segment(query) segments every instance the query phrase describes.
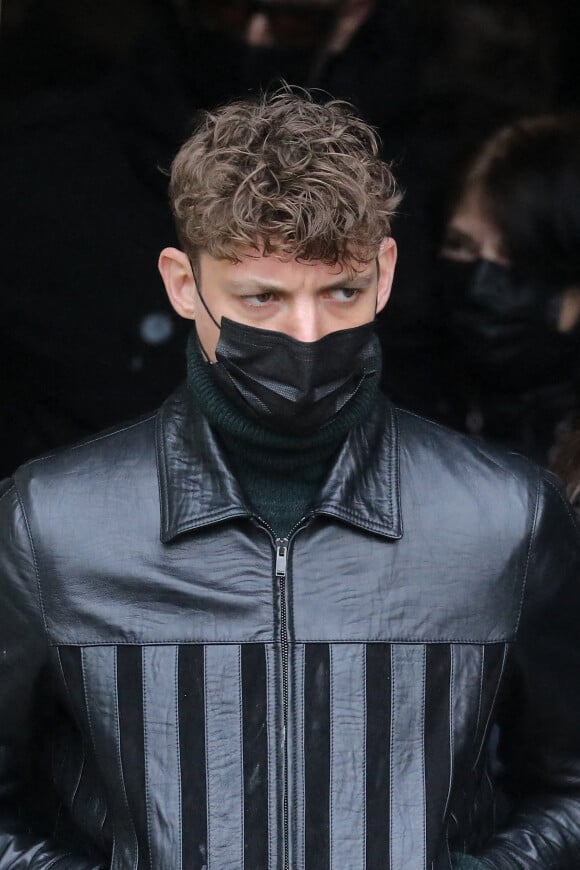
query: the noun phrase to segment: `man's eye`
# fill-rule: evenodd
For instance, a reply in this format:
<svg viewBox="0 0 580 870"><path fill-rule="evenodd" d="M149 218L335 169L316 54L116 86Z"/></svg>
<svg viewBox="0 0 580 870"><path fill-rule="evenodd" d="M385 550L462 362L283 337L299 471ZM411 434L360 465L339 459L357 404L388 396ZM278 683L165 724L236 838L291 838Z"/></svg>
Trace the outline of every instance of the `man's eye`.
<svg viewBox="0 0 580 870"><path fill-rule="evenodd" d="M331 291L331 295L334 300L340 302L346 302L351 301L363 292L359 289L349 288L338 288Z"/></svg>
<svg viewBox="0 0 580 870"><path fill-rule="evenodd" d="M270 292L264 292L266 293L255 294L242 297L247 304L254 307L260 307L265 305L273 301L275 297L274 293Z"/></svg>

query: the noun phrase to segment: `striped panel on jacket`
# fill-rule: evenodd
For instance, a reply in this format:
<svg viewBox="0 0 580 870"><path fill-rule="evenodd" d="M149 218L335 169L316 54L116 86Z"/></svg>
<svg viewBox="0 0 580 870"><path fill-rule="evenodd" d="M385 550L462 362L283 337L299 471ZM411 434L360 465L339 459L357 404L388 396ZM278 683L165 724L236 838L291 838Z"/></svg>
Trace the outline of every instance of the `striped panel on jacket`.
<svg viewBox="0 0 580 870"><path fill-rule="evenodd" d="M286 857L291 870L438 870L447 867L445 833L457 762L476 761L486 732L505 655L504 645L307 643L291 645L288 691L288 801L283 801L282 708L279 647L270 644L61 647L59 653L64 679L76 719L102 778L112 870L281 870ZM74 804L84 793L84 763L62 786L64 803L77 818L97 811L96 803L76 813ZM282 841L284 803L287 803L288 855ZM479 700L467 708L465 698Z"/></svg>

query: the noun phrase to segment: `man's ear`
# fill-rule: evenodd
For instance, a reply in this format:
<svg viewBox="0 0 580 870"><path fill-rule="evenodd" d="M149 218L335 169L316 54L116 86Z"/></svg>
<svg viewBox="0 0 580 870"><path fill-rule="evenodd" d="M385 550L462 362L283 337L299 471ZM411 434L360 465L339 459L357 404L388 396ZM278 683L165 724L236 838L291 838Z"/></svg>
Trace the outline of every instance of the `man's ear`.
<svg viewBox="0 0 580 870"><path fill-rule="evenodd" d="M158 262L158 267L167 293L172 306L181 317L191 320L195 319L195 310L196 288L191 266L188 256L182 251L172 247L168 247L161 251Z"/></svg>
<svg viewBox="0 0 580 870"><path fill-rule="evenodd" d="M377 313L381 311L385 306L390 296L397 257L397 248L395 240L391 237L387 237L381 242L377 259L379 272L378 277L377 300Z"/></svg>

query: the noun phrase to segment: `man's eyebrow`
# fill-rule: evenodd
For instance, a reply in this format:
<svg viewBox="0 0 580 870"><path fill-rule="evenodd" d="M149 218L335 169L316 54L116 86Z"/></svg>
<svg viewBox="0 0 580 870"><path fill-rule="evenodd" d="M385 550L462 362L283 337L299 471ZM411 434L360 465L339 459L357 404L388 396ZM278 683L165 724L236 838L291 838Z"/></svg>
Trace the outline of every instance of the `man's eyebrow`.
<svg viewBox="0 0 580 870"><path fill-rule="evenodd" d="M286 286L268 281L263 281L258 278L252 278L248 279L234 279L230 280L225 283L225 289L233 292L242 290L246 291L254 291L258 293L265 293L272 292L285 293L292 292ZM351 289L361 289L367 287L372 281L375 276L369 273L364 275L360 274L352 277L344 276L318 289L324 290L323 291L342 288Z"/></svg>
<svg viewBox="0 0 580 870"><path fill-rule="evenodd" d="M346 276L338 279L330 284L325 286L323 289L327 290L340 288L357 289L367 287L372 282L376 275L370 273L360 274L350 277Z"/></svg>
<svg viewBox="0 0 580 870"><path fill-rule="evenodd" d="M233 279L225 282L225 289L231 291L237 291L241 290L248 291L255 291L260 293L271 292L284 292L286 288L282 284L277 284L259 279L252 279Z"/></svg>

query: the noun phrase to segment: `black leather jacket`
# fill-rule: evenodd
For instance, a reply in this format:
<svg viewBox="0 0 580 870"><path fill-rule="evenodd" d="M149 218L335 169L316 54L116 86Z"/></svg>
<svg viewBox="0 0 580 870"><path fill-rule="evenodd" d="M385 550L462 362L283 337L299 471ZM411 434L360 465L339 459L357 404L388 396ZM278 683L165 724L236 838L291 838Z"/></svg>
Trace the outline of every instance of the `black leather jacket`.
<svg viewBox="0 0 580 870"><path fill-rule="evenodd" d="M0 870L77 870L100 867L133 870L448 870L450 850L478 853L496 870L539 870L580 867L580 739L579 550L576 524L552 479L521 458L483 447L382 402L370 419L350 433L312 511L281 541L249 509L215 435L178 390L155 415L19 469L0 499ZM491 724L499 722L500 748L490 773L488 746ZM510 812L498 820L497 793Z"/></svg>

